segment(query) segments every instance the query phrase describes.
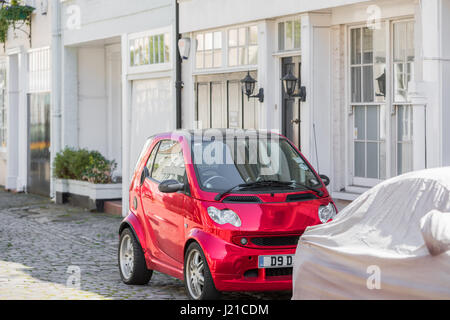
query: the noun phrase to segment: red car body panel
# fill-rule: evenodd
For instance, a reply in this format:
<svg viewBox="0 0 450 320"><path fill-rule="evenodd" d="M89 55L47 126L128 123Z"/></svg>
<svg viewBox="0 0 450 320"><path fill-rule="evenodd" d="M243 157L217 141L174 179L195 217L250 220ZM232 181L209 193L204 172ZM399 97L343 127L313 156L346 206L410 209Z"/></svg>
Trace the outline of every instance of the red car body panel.
<svg viewBox="0 0 450 320"><path fill-rule="evenodd" d="M317 213L320 205L326 205L332 201L323 183L321 189L323 196L318 199L294 202L286 202L286 195L311 193L311 191L302 191L283 193L246 193L245 196L258 196L262 203L224 203L213 200L217 193L203 191L198 183L194 166L191 160L191 150L185 136L169 133L155 136L138 164L131 181L129 203L130 212L123 222L121 228L130 226L138 239L144 252L148 268L162 272L183 280L183 268L185 251L190 242L195 241L202 247L216 287L220 291L253 291L290 290L292 286L292 275L266 276L266 269L258 269L258 255L295 254L296 245L263 247L254 245L249 240L246 246L240 244L240 238L287 236L300 236L308 226L320 224ZM167 139L178 140L182 145L190 191L190 195L183 193L163 193L159 191L157 182L148 177L141 186L140 181L141 173L152 150L158 141ZM208 216L207 208L212 205L219 209L231 209L239 215L242 222L241 228L229 224L218 225ZM252 269L258 274L251 277L245 277L244 273Z"/></svg>

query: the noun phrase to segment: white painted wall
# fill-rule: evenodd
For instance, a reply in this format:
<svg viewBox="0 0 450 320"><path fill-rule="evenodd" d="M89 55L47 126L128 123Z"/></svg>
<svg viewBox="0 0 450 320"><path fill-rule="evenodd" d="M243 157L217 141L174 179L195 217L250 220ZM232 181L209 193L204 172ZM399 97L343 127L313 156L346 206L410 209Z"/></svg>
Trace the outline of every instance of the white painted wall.
<svg viewBox="0 0 450 320"><path fill-rule="evenodd" d="M221 0L185 0L180 2L180 8L181 12L180 19L180 31L184 33L199 30L206 29L258 20L278 17L286 15L302 13L362 2L367 2L363 0L285 0L281 1L265 0L229 0L225 1Z"/></svg>
<svg viewBox="0 0 450 320"><path fill-rule="evenodd" d="M107 153L107 119L108 121L106 88L105 51L104 47L82 47L78 49L78 84L79 88L78 95L78 147L98 151L104 155Z"/></svg>

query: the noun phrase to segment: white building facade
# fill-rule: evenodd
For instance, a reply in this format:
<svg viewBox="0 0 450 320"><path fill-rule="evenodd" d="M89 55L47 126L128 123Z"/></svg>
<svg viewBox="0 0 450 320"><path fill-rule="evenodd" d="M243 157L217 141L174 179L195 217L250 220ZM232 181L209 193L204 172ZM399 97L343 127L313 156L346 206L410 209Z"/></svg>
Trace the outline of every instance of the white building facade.
<svg viewBox="0 0 450 320"><path fill-rule="evenodd" d="M61 38L54 41L61 47L60 58L61 77L60 86L54 87L55 92L60 92L60 110L55 110L55 117L54 121L59 129L54 131L54 142L53 154L65 146L99 151L110 160L115 160L118 165L114 175L118 181L122 180L124 210L126 214L129 179L140 151L146 138L160 131L169 131L175 129L174 98L175 93L174 86L175 37L174 32L175 2L167 0L149 1L110 1L66 0L60 6L60 22Z"/></svg>
<svg viewBox="0 0 450 320"><path fill-rule="evenodd" d="M29 26L18 22L16 29L10 28L6 42L2 47L0 58L0 182L7 190L28 191L48 195L50 190L50 120L51 62L50 54L51 36L51 26L50 17L52 9L48 1L42 0L29 0L22 3L34 7Z"/></svg>
<svg viewBox="0 0 450 320"><path fill-rule="evenodd" d="M450 31L450 0L338 1L251 1L190 0L180 1L180 31L184 38L190 39L192 48L188 59L183 61L183 127L228 127L270 129L278 131L287 136L298 145L314 167L331 178L330 190L335 198L351 200L368 188L388 178L410 171L430 167L450 165L450 133L447 125L450 121L450 93L446 88L450 79L450 48L444 36ZM306 90L306 102L287 95L280 79L290 72L294 73ZM264 88L264 102L242 95L239 82L248 72L257 80L257 89Z"/></svg>

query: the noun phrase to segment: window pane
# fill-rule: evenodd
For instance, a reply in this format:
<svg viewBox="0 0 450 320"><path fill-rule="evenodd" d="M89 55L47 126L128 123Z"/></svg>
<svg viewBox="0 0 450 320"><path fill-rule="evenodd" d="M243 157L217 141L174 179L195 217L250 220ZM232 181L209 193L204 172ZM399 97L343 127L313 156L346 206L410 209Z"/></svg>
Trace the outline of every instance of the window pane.
<svg viewBox="0 0 450 320"><path fill-rule="evenodd" d="M354 102L361 102L361 67L352 67L351 70L351 83L352 87L351 94L351 101Z"/></svg>
<svg viewBox="0 0 450 320"><path fill-rule="evenodd" d="M203 56L203 51L201 51L196 53L196 68L203 68L204 66L203 61L204 63Z"/></svg>
<svg viewBox="0 0 450 320"><path fill-rule="evenodd" d="M257 26L251 26L249 29L250 36L249 40L249 44L253 44L256 45L257 43L258 34L257 31Z"/></svg>
<svg viewBox="0 0 450 320"><path fill-rule="evenodd" d="M204 54L204 67L207 68L211 68L213 66L212 57L212 51L205 51Z"/></svg>
<svg viewBox="0 0 450 320"><path fill-rule="evenodd" d="M237 64L237 48L231 48L230 50L229 48L228 61L228 65L231 66L236 66Z"/></svg>
<svg viewBox="0 0 450 320"><path fill-rule="evenodd" d="M231 29L230 31L229 29L228 40L229 46L233 47L236 46L237 46L237 29Z"/></svg>
<svg viewBox="0 0 450 320"><path fill-rule="evenodd" d="M258 46L250 46L249 49L249 64L257 64L258 60Z"/></svg>
<svg viewBox="0 0 450 320"><path fill-rule="evenodd" d="M201 51L204 50L203 34L198 34L196 38L197 42L197 51Z"/></svg>
<svg viewBox="0 0 450 320"><path fill-rule="evenodd" d="M374 86L373 77L373 67L371 66L364 66L363 69L363 89L364 97L363 101L366 102L373 102L374 98L374 89L373 84Z"/></svg>
<svg viewBox="0 0 450 320"><path fill-rule="evenodd" d="M179 143L172 140L167 140L161 142L158 152L155 159L152 175L152 178L160 182L167 180L175 180L181 183L184 183L185 172L185 168L181 145Z"/></svg>
<svg viewBox="0 0 450 320"><path fill-rule="evenodd" d="M221 49L222 47L222 32L215 32L214 35L214 49Z"/></svg>
<svg viewBox="0 0 450 320"><path fill-rule="evenodd" d="M158 147L159 143L157 143L154 147L152 151L151 152L149 159L147 161L146 166L149 170L150 175L151 177L152 169L153 165L157 150L158 150Z"/></svg>
<svg viewBox="0 0 450 320"><path fill-rule="evenodd" d="M239 82L233 82L228 82L228 95L229 111L228 118L229 124L229 128L242 128L241 122L242 123L241 111L240 94L240 86Z"/></svg>
<svg viewBox="0 0 450 320"><path fill-rule="evenodd" d="M149 54L149 58L150 64L152 64L156 63L155 58L155 51L154 36L150 37L149 38L149 50L150 50Z"/></svg>
<svg viewBox="0 0 450 320"><path fill-rule="evenodd" d="M361 62L361 29L359 28L357 29L352 29L351 32L351 64L360 64Z"/></svg>
<svg viewBox="0 0 450 320"><path fill-rule="evenodd" d="M401 22L399 23L395 23L393 26L393 30L394 28L393 34L394 52L393 59L394 57L394 62L400 62L405 60L406 46L406 41L407 37L406 30L406 24Z"/></svg>
<svg viewBox="0 0 450 320"><path fill-rule="evenodd" d="M379 179L378 170L378 162L379 158L378 153L378 143L368 142L367 145L367 178Z"/></svg>
<svg viewBox="0 0 450 320"><path fill-rule="evenodd" d="M209 122L210 118L209 113L209 96L208 92L209 86L205 83L201 83L203 84L198 84L197 89L197 113L198 111L197 121L199 121L199 128L209 128Z"/></svg>
<svg viewBox="0 0 450 320"><path fill-rule="evenodd" d="M221 67L222 65L222 50L215 50L214 53L214 58L213 56L214 63L214 67Z"/></svg>
<svg viewBox="0 0 450 320"><path fill-rule="evenodd" d="M286 25L286 30L285 35L286 33L285 45L285 49L288 50L293 48L293 23L292 21L288 21L284 24Z"/></svg>
<svg viewBox="0 0 450 320"><path fill-rule="evenodd" d="M354 107L355 127L355 133L354 135L357 140L364 140L365 138L365 111L366 107Z"/></svg>
<svg viewBox="0 0 450 320"><path fill-rule="evenodd" d="M224 120L222 101L222 87L221 83L211 83L211 97L212 127L215 128L221 128L225 126L222 122L223 118Z"/></svg>
<svg viewBox="0 0 450 320"><path fill-rule="evenodd" d="M363 28L363 40L362 38L363 44L363 63L365 64L369 63L373 63L373 33L372 29L367 28Z"/></svg>
<svg viewBox="0 0 450 320"><path fill-rule="evenodd" d="M240 65L244 65L248 64L248 52L246 47L240 47L239 50L239 63Z"/></svg>
<svg viewBox="0 0 450 320"><path fill-rule="evenodd" d="M239 46L245 46L247 42L247 28L239 28Z"/></svg>
<svg viewBox="0 0 450 320"><path fill-rule="evenodd" d="M205 50L211 50L213 47L213 37L212 33L206 33L205 36Z"/></svg>
<svg viewBox="0 0 450 320"><path fill-rule="evenodd" d="M296 20L295 22L294 20L294 48L299 49L301 48L301 25L300 20Z"/></svg>
<svg viewBox="0 0 450 320"><path fill-rule="evenodd" d="M280 51L284 50L285 47L284 42L284 22L280 22L279 24L278 22L278 48Z"/></svg>
<svg viewBox="0 0 450 320"><path fill-rule="evenodd" d="M394 95L395 101L405 101L406 99L406 86L404 82L405 80L404 71L404 67L403 63L395 63L394 66Z"/></svg>
<svg viewBox="0 0 450 320"><path fill-rule="evenodd" d="M365 177L365 161L366 163L365 156L365 143L363 142L355 142L355 176L358 177Z"/></svg>
<svg viewBox="0 0 450 320"><path fill-rule="evenodd" d="M379 139L379 135L378 131L379 127L379 107L373 106L368 106L367 109L367 140L371 140L378 141Z"/></svg>

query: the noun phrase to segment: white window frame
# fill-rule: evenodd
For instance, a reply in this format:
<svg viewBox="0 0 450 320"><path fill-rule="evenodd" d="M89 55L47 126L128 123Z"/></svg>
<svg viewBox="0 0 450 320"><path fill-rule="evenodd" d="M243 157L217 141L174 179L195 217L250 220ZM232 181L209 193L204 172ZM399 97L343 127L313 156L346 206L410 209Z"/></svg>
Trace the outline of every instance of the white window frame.
<svg viewBox="0 0 450 320"><path fill-rule="evenodd" d="M196 60L197 50L197 44L196 40L198 34L213 32L211 33L222 31L222 67L204 68L197 68L196 61L193 62L193 75L213 74L222 73L226 73L257 70L258 68L259 61L255 64L240 65L234 66L228 66L228 36L229 30L233 29L247 27L256 26L258 34L258 53L260 49L259 26L259 22L251 22L253 23L248 23L230 26L225 28L218 28L199 31L192 34L193 43L191 47L193 54L193 59Z"/></svg>
<svg viewBox="0 0 450 320"><path fill-rule="evenodd" d="M414 17L409 16L389 19L383 19L379 22L385 25L386 39L386 94L384 102L369 102L353 103L351 97L351 29L360 28L367 26L363 23L353 24L347 24L345 31L345 89L345 103L347 112L346 137L347 150L346 151L347 158L346 163L346 186L347 190L364 190L358 187L372 187L384 180L355 177L354 172L355 168L354 149L354 137L353 133L354 125L354 121L353 106L362 105L385 105L386 114L385 123L386 136L385 140L386 160L386 174L385 179L398 175L397 170L397 117L396 106L401 105L409 105L411 102L394 102L394 87L393 83L394 79L393 66L393 24L399 22L410 21L414 21Z"/></svg>
<svg viewBox="0 0 450 320"><path fill-rule="evenodd" d="M347 97L346 105L349 111L349 116L348 129L349 127L348 144L349 156L348 160L349 167L347 171L350 173L350 186L372 187L384 180L380 179L359 177L355 177L355 156L354 121L355 121L353 109L354 107L363 106L379 106L381 109L384 105L385 110L389 110L389 93L386 91L385 101L359 102L352 102L352 82L351 69L353 65L351 62L351 33L353 29L361 29L368 26L365 24L356 24L347 26L346 45L347 54L346 61L346 73L347 77L346 84ZM381 124L384 120L385 128L386 137L384 138L386 157L385 163L386 179L389 175L388 168L388 141L389 132L387 116L390 112L385 112L386 117L383 120L380 113L379 123ZM389 57L389 49L387 43L389 30L385 29L386 37L386 74L388 73ZM361 63L355 65L361 66L361 70L366 65L374 65L373 63L369 64L365 64L363 61L363 57L361 54ZM377 162L378 172L380 169L380 160L378 157ZM361 101L363 99L363 91L361 87ZM361 50L363 49L362 38L363 38L361 34ZM388 88L389 83L386 81L386 88ZM361 71L361 86L363 73ZM377 144L381 143L379 139Z"/></svg>
<svg viewBox="0 0 450 320"><path fill-rule="evenodd" d="M126 37L127 41L126 47L127 49L125 54L126 56L127 74L132 75L130 74L147 73L165 71L169 70L173 68L173 30L172 26L149 30L148 31L130 34ZM168 62L135 66L130 66L130 41L138 39L153 36L159 35L162 34L169 34L169 40L167 44L169 48L169 60Z"/></svg>
<svg viewBox="0 0 450 320"><path fill-rule="evenodd" d="M275 22L276 26L276 40L275 38L276 44L276 52L273 54L276 55L288 54L293 55L301 55L302 47L301 49L302 43L302 31L301 33L302 25L302 16L300 15L293 15L285 17L276 20ZM293 39L293 48L291 49L286 49L285 45L283 50L279 50L279 23L285 23L291 21L293 22L297 20L300 22L300 48L295 48L295 36ZM284 44L286 44L286 32L284 32Z"/></svg>
<svg viewBox="0 0 450 320"><path fill-rule="evenodd" d="M391 71L389 79L392 84L390 88L390 99L391 113L393 117L392 126L392 132L393 130L392 138L390 142L392 147L388 149L392 151L393 155L392 157L393 161L392 166L393 167L392 172L393 175L397 175L401 174L398 170L398 158L397 160L398 152L398 129L397 125L398 121L398 113L397 106L410 106L410 108L414 108L411 105L411 101L395 101L394 74L394 24L404 22L413 22L415 21L413 17L408 17L406 18L393 19L389 21L390 33L390 55L389 66ZM412 157L414 153L413 149L414 147L414 143L412 143L411 152ZM412 137L412 141L414 141L414 134ZM414 128L412 128L412 132L414 133Z"/></svg>

